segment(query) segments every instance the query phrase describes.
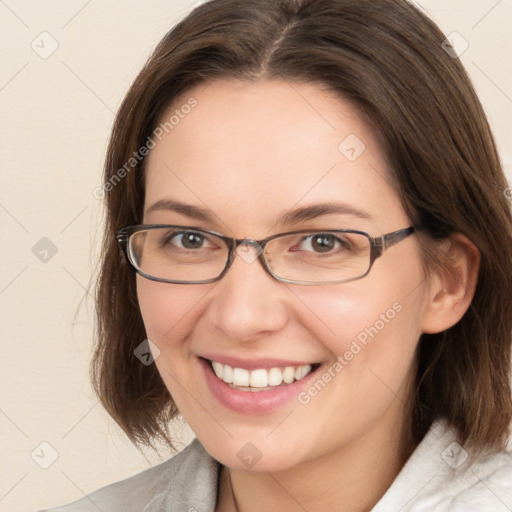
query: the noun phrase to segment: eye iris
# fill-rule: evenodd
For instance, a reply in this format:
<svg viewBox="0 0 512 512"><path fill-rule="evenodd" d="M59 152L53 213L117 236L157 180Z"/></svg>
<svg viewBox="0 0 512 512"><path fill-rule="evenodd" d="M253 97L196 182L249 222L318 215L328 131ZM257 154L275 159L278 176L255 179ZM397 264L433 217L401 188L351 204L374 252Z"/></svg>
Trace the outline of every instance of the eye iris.
<svg viewBox="0 0 512 512"><path fill-rule="evenodd" d="M333 248L335 243L333 238L331 235L327 235L318 235L313 238L312 243L314 249L319 252L327 252Z"/></svg>
<svg viewBox="0 0 512 512"><path fill-rule="evenodd" d="M191 249L201 247L202 241L203 241L201 236L195 233L184 233L182 236L182 243L185 248Z"/></svg>

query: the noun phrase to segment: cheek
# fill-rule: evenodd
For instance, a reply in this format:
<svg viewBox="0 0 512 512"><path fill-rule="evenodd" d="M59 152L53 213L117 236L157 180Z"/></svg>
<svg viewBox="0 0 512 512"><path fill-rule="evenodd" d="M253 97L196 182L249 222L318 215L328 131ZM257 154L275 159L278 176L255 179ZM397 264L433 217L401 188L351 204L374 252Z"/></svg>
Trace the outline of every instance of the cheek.
<svg viewBox="0 0 512 512"><path fill-rule="evenodd" d="M194 402L190 402L190 396L199 396L193 376L196 370L193 358L191 358L187 339L196 324L200 314L201 300L207 293L206 286L196 287L188 285L179 285L154 282L137 275L137 290L138 300L147 336L158 348L159 354L154 360L159 373L178 408L185 418L189 417L194 409Z"/></svg>
<svg viewBox="0 0 512 512"><path fill-rule="evenodd" d="M409 285L414 279L397 284L390 279L382 283L360 281L355 284L346 283L339 287L326 287L321 294L312 289L304 288L295 292L303 306L303 315L300 322L333 354L333 373L344 374L343 380L348 379L361 390L370 390L379 376L388 385L393 389L398 389L411 366L420 333L423 293L423 288Z"/></svg>
<svg viewBox="0 0 512 512"><path fill-rule="evenodd" d="M322 322L316 321L315 336L333 355L325 370L298 397L298 402L306 407L309 415L323 419L325 410L330 411L330 423L323 431L327 437L330 431L333 440L339 437L339 425L345 425L347 436L363 430L383 416L393 404L397 406L406 402L410 372L413 367L415 350L419 336L416 304L410 295L406 300L398 294L368 294L360 295L354 292L341 295L335 292L321 300L302 295L302 300L322 318ZM314 328L312 320L309 328Z"/></svg>
<svg viewBox="0 0 512 512"><path fill-rule="evenodd" d="M391 324L397 324L404 307L400 293L378 292L372 287L362 287L359 280L359 286L346 284L324 288L320 293L310 288L297 289L295 293L302 305L302 313L300 321L310 331L315 333L316 337L334 353L339 354L347 350L352 340L358 339L362 344L374 335L388 329ZM380 287L376 290L390 290L385 287Z"/></svg>
<svg viewBox="0 0 512 512"><path fill-rule="evenodd" d="M196 287L189 285L181 285L161 283L148 280L137 275L137 293L139 305L148 338L156 343L162 351L173 350L172 340L181 340L196 320L201 306L201 301L208 292L208 288L204 285Z"/></svg>

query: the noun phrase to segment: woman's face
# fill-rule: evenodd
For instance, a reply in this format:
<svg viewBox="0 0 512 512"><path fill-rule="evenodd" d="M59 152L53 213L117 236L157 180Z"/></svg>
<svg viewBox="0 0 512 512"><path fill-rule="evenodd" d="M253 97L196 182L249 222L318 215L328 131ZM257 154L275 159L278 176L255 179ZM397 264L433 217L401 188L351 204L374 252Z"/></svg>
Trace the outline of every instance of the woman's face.
<svg viewBox="0 0 512 512"><path fill-rule="evenodd" d="M370 439L388 439L402 416L425 306L428 287L421 265L417 238L413 235L384 252L365 278L341 284L305 286L281 283L271 277L258 260L239 252L227 274L216 283L187 285L159 283L137 276L137 292L147 335L160 351L155 363L180 412L210 454L227 466L264 472L285 469L349 448ZM391 174L375 136L350 105L315 85L263 80L249 85L221 80L190 90L161 117L164 122L179 110L168 134L164 129L146 162L145 224L175 224L217 231L233 237L262 239L276 233L304 229L356 229L376 237L411 225L390 180ZM236 390L215 376L207 359L239 369L233 372L243 377L251 370L292 367L310 364L321 365L297 382L262 391ZM338 211L297 216L293 222L284 222L284 215L297 210L325 204L337 205ZM192 209L174 208L170 201L207 211L201 218ZM291 376L290 371L271 370L274 379ZM158 201L168 201L167 206L150 210Z"/></svg>

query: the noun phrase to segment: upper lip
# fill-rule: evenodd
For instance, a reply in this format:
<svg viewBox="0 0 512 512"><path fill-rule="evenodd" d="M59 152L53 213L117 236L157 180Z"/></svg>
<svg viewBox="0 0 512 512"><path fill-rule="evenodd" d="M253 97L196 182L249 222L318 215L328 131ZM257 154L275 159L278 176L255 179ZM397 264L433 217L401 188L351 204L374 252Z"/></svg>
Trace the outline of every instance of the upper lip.
<svg viewBox="0 0 512 512"><path fill-rule="evenodd" d="M296 367L306 365L314 365L319 363L308 361L296 361L272 358L268 357L260 358L243 359L231 356L210 354L202 354L200 357L236 368L240 368L249 370L260 369L269 369L275 367L284 368L288 366L292 366Z"/></svg>

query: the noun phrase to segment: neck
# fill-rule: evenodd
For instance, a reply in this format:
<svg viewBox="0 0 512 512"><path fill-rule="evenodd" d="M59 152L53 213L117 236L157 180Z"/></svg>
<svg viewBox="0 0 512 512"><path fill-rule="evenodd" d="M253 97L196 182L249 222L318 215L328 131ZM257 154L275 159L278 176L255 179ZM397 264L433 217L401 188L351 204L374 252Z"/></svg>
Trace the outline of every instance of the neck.
<svg viewBox="0 0 512 512"><path fill-rule="evenodd" d="M217 512L254 512L264 510L279 510L285 512L297 512L321 510L337 510L345 512L359 512L370 511L391 485L415 446L402 439L401 428L394 423L384 430L380 422L376 427L366 433L348 446L344 446L315 459L309 460L288 469L272 472L259 472L239 470L230 470L222 465Z"/></svg>

